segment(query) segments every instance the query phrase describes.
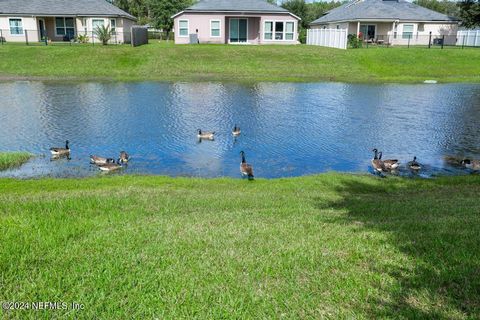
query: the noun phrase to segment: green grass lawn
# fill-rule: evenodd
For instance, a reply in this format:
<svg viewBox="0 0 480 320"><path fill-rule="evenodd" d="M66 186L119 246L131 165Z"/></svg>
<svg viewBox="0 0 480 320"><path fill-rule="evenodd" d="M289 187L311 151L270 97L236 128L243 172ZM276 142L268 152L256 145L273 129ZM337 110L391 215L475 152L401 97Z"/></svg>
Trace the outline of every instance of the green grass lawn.
<svg viewBox="0 0 480 320"><path fill-rule="evenodd" d="M0 152L0 171L20 166L28 161L32 156L30 153L24 152Z"/></svg>
<svg viewBox="0 0 480 320"><path fill-rule="evenodd" d="M369 319L387 318L404 319L478 319L480 315L480 176L457 177L421 180L333 174L275 180L200 179L126 176L60 180L51 179L29 180L0 179L0 301L57 301L82 303L85 307L80 311L0 311L2 318L163 319L199 318L255 319L280 318L291 319L346 318Z"/></svg>
<svg viewBox="0 0 480 320"><path fill-rule="evenodd" d="M179 45L153 40L151 44L136 48L128 46L110 46L106 47L86 45L62 46L30 46L9 44L0 46L0 79L62 79L85 80L147 80L180 81L329 81L362 82L421 82L427 79L435 79L442 82L480 82L480 48L453 49L401 48L379 48L343 50L303 45L291 46Z"/></svg>

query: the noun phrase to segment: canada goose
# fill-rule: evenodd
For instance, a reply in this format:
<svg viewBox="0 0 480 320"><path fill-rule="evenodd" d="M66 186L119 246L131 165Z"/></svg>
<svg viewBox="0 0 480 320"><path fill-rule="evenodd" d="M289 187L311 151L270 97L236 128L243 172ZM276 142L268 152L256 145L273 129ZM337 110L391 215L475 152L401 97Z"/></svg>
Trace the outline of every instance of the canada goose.
<svg viewBox="0 0 480 320"><path fill-rule="evenodd" d="M112 158L106 158L93 155L91 155L90 158L90 163L92 164L99 165L103 165L109 163L115 163L115 160Z"/></svg>
<svg viewBox="0 0 480 320"><path fill-rule="evenodd" d="M382 173L383 172L387 171L383 162L383 161L378 158L378 151L377 149L373 149L372 152L374 152L374 157L371 161L372 166L376 172Z"/></svg>
<svg viewBox="0 0 480 320"><path fill-rule="evenodd" d="M65 148L58 147L54 147L50 148L50 151L53 156L69 155L70 151L69 145L69 141L67 139L66 143Z"/></svg>
<svg viewBox="0 0 480 320"><path fill-rule="evenodd" d="M242 175L243 176L247 176L249 180L253 180L254 179L253 166L247 163L245 158L245 154L244 151L241 151L240 154L241 156L240 171Z"/></svg>
<svg viewBox="0 0 480 320"><path fill-rule="evenodd" d="M241 133L241 131L240 127L237 127L236 123L232 131L232 135L235 136L239 136Z"/></svg>
<svg viewBox="0 0 480 320"><path fill-rule="evenodd" d="M116 162L103 164L98 166L99 170L103 171L107 171L109 172L117 170L122 168L123 167L120 163L120 159L119 158Z"/></svg>
<svg viewBox="0 0 480 320"><path fill-rule="evenodd" d="M200 139L206 139L213 140L214 138L215 132L202 131L201 129L197 129L197 137Z"/></svg>
<svg viewBox="0 0 480 320"><path fill-rule="evenodd" d="M383 161L383 163L386 169L389 170L394 170L398 168L400 163L399 162L397 159L392 159L382 160L382 152L379 152L379 156L378 159Z"/></svg>
<svg viewBox="0 0 480 320"><path fill-rule="evenodd" d="M421 169L422 168L421 164L416 161L418 157L414 156L413 161L408 162L407 164L410 169L413 170L417 171Z"/></svg>
<svg viewBox="0 0 480 320"><path fill-rule="evenodd" d="M472 170L476 171L480 170L480 160L477 160L465 159L461 161L461 164L465 167Z"/></svg>
<svg viewBox="0 0 480 320"><path fill-rule="evenodd" d="M121 163L127 163L129 161L130 157L127 152L123 151L120 152L120 157L119 159Z"/></svg>

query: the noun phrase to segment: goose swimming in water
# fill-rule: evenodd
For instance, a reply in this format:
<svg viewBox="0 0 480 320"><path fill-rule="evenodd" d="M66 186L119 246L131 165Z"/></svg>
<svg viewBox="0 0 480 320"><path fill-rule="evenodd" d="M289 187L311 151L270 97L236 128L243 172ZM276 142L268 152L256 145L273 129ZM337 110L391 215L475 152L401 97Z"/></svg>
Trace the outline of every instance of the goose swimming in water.
<svg viewBox="0 0 480 320"><path fill-rule="evenodd" d="M408 162L407 164L410 169L416 171L420 170L422 168L421 164L417 162L417 158L418 157L414 156L413 161Z"/></svg>
<svg viewBox="0 0 480 320"><path fill-rule="evenodd" d="M111 158L99 157L100 156L91 155L90 158L90 163L92 164L99 165L103 165L109 163L115 163L115 159Z"/></svg>
<svg viewBox="0 0 480 320"><path fill-rule="evenodd" d="M383 162L378 156L378 151L377 149L373 149L372 152L374 152L374 157L371 161L372 166L376 172L382 173L387 171Z"/></svg>
<svg viewBox="0 0 480 320"><path fill-rule="evenodd" d="M204 139L213 140L214 138L215 132L203 131L201 129L197 129L197 137L200 139Z"/></svg>
<svg viewBox="0 0 480 320"><path fill-rule="evenodd" d="M53 156L57 156L68 155L70 154L69 142L67 139L65 146L65 148L59 147L54 147L50 148L50 151Z"/></svg>
<svg viewBox="0 0 480 320"><path fill-rule="evenodd" d="M241 133L241 131L240 127L237 127L236 123L232 131L232 135L235 136L239 136Z"/></svg>
<svg viewBox="0 0 480 320"><path fill-rule="evenodd" d="M461 164L466 168L476 171L480 170L480 160L477 160L465 159L461 161Z"/></svg>
<svg viewBox="0 0 480 320"><path fill-rule="evenodd" d="M103 164L98 166L99 170L109 172L121 169L123 167L120 162L120 160L119 158L116 162Z"/></svg>

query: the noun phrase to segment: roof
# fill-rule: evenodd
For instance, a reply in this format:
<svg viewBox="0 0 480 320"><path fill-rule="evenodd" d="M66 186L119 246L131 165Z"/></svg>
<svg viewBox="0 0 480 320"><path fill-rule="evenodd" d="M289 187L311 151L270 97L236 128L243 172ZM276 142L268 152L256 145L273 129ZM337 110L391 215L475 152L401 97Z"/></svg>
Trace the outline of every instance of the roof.
<svg viewBox="0 0 480 320"><path fill-rule="evenodd" d="M389 20L393 21L397 20L412 21L440 21L447 22L460 21L457 19L403 0L354 0L330 11L325 15L316 20L310 24L313 25L331 22L344 21L371 20Z"/></svg>
<svg viewBox="0 0 480 320"><path fill-rule="evenodd" d="M271 12L281 12L288 13L288 10L273 4L269 3L265 0L244 0L240 1L236 0L201 0L192 6L188 7L185 11L240 11Z"/></svg>
<svg viewBox="0 0 480 320"><path fill-rule="evenodd" d="M269 3L265 0L200 0L200 1L184 10L185 11L180 12L173 16L173 18L183 13L206 12L231 12L254 13L274 13L289 14L293 16L298 19L300 18L291 13L287 10L279 6Z"/></svg>
<svg viewBox="0 0 480 320"><path fill-rule="evenodd" d="M11 14L20 15L53 16L118 16L127 18L132 20L136 20L135 17L122 10L110 3L104 0L21 0L0 0L0 15Z"/></svg>

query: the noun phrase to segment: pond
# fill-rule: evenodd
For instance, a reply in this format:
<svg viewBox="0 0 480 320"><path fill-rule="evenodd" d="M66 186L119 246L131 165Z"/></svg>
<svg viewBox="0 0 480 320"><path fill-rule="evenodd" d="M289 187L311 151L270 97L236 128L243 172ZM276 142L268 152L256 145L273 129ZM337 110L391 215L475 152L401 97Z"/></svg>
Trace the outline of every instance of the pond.
<svg viewBox="0 0 480 320"><path fill-rule="evenodd" d="M34 159L20 168L2 172L0 176L21 177L55 176L60 177L98 175L100 171L89 164L89 154L114 157L122 150L126 150L133 158L121 174L153 174L157 175L215 177L222 176L239 177L239 151L244 150L248 161L254 165L257 177L273 178L305 175L329 171L358 172L370 171L371 148L377 147L384 152L384 157L395 157L407 163L415 154L426 165L423 175L454 174L465 172L445 164L444 156L451 155L480 158L480 85L472 84L403 85L395 84L376 85L333 83L259 83L250 85L231 83L166 83L152 82L136 83L30 82L0 83L0 151L25 150L37 155ZM49 147L61 146L70 139L71 159L50 160ZM217 132L214 141L198 141L195 134L198 128ZM237 138L232 137L231 130L236 123L241 127L242 134Z"/></svg>

